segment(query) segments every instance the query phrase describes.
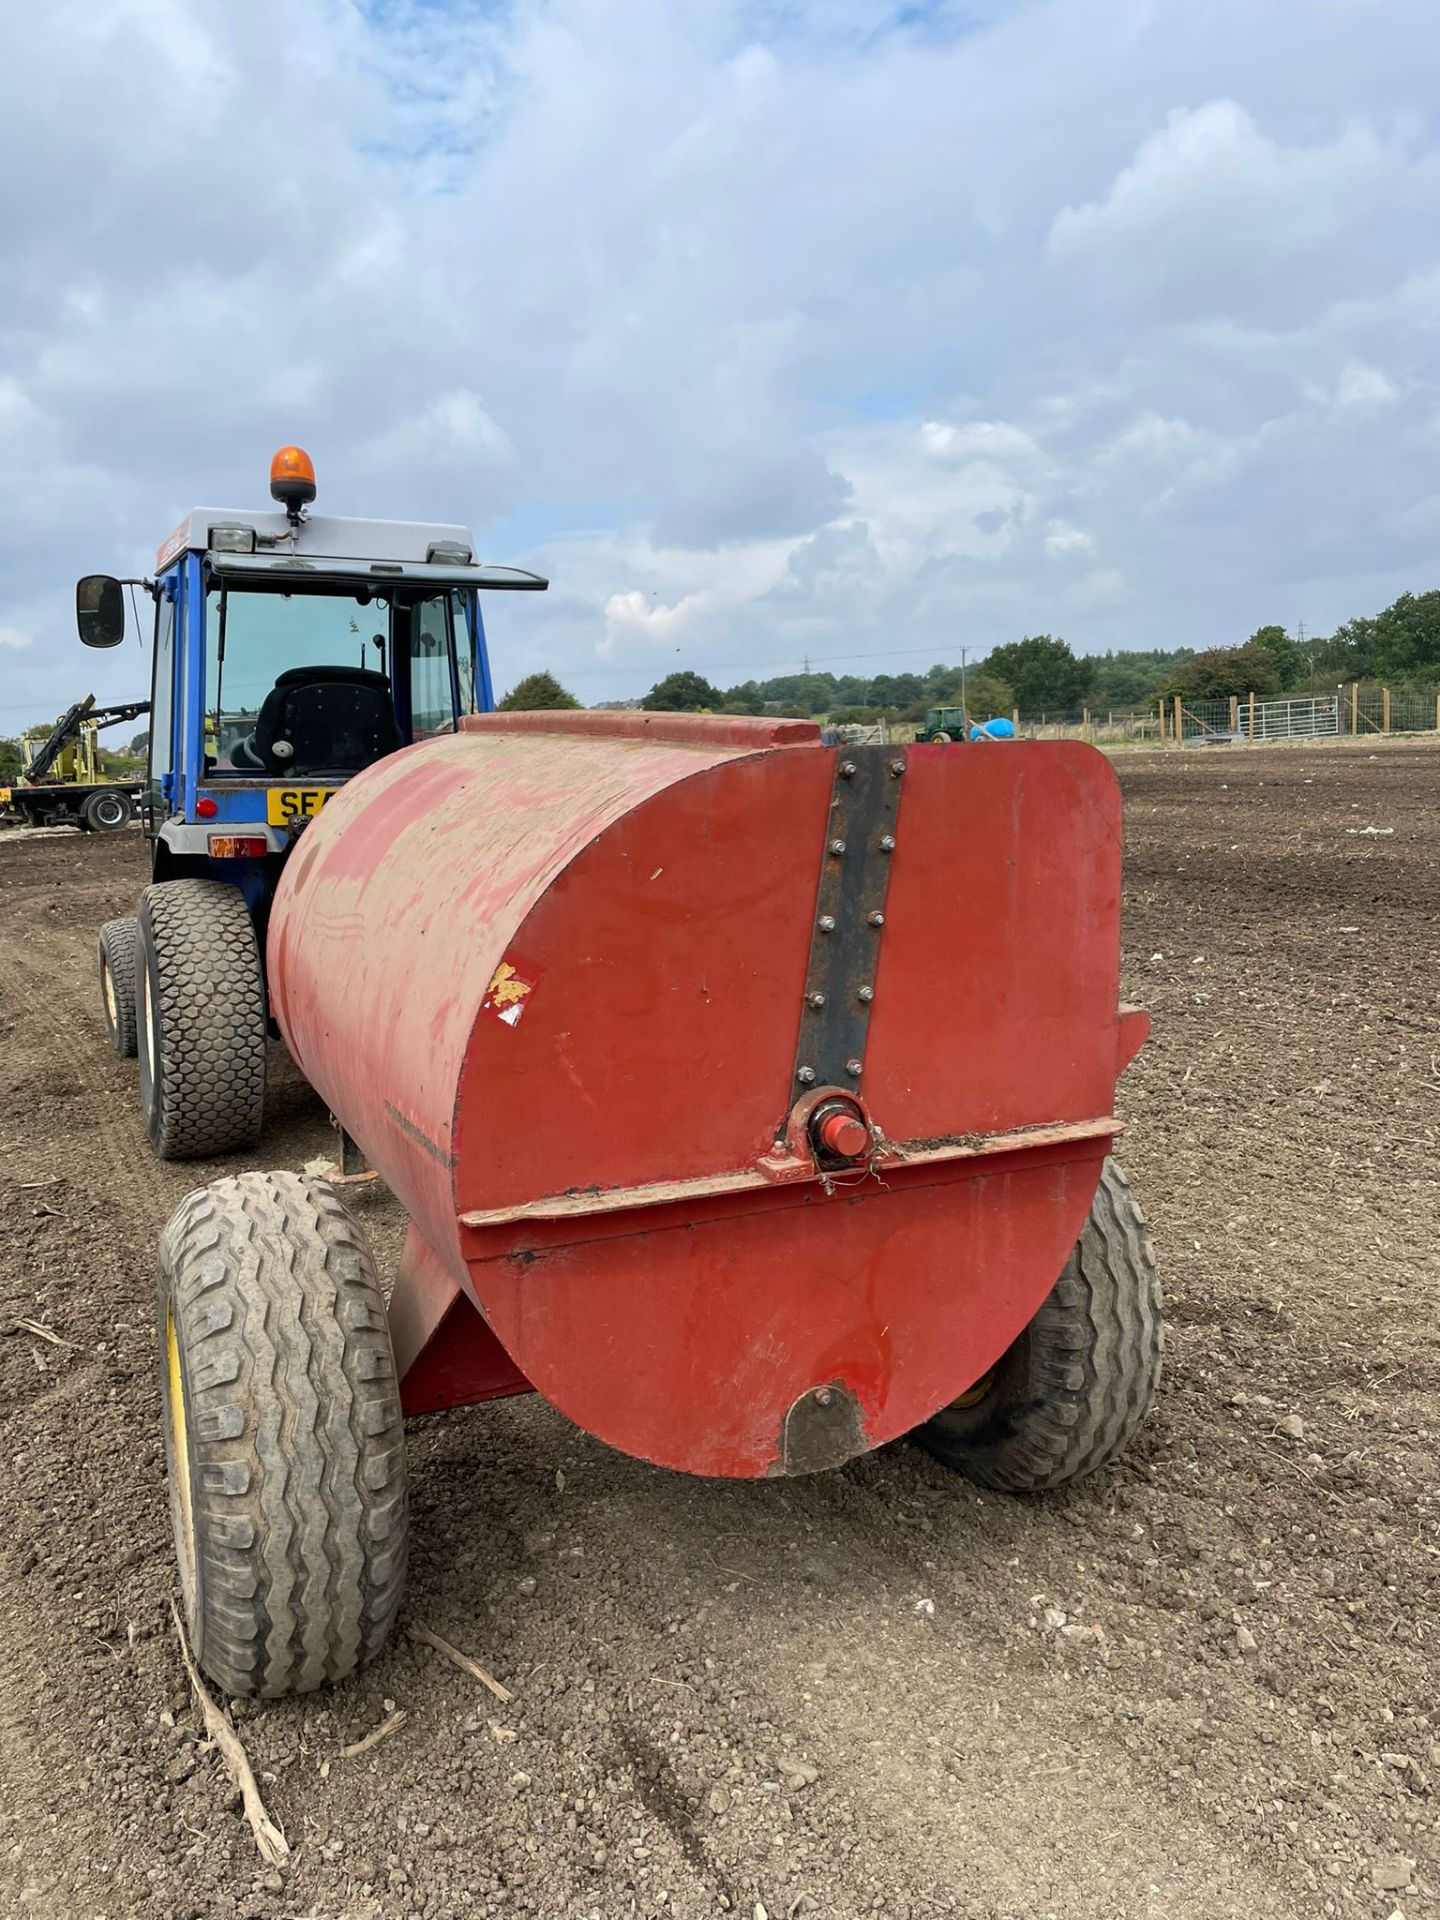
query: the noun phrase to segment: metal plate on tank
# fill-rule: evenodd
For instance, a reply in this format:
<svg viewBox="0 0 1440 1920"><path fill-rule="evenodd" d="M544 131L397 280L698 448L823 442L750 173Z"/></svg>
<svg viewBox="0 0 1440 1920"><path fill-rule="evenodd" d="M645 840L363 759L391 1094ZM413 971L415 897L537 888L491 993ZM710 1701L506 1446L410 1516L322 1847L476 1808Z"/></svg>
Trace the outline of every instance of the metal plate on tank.
<svg viewBox="0 0 1440 1920"><path fill-rule="evenodd" d="M860 1088L893 856L896 849L905 757L893 747L861 746L837 751L790 1099L810 1085Z"/></svg>

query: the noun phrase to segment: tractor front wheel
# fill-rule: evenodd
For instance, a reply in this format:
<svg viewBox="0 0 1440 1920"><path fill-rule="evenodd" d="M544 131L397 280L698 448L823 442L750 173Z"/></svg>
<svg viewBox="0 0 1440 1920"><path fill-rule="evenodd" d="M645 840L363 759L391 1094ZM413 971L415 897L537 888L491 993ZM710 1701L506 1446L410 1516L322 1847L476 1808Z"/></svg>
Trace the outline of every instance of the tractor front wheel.
<svg viewBox="0 0 1440 1920"><path fill-rule="evenodd" d="M1160 1377L1163 1321L1161 1293L1145 1219L1116 1163L1107 1157L1087 1223L1057 1283L1032 1320L985 1378L915 1431L919 1442L944 1464L991 1488L1020 1493L1049 1489L1091 1473L1117 1455L1134 1434L1152 1402Z"/></svg>
<svg viewBox="0 0 1440 1920"><path fill-rule="evenodd" d="M138 922L134 916L113 919L102 926L98 939L98 966L103 1020L112 1049L122 1058L134 1058L137 1048L136 972L137 966Z"/></svg>
<svg viewBox="0 0 1440 1920"><path fill-rule="evenodd" d="M205 1157L256 1146L262 1128L268 1027L265 990L257 940L247 904L238 889L220 882L185 879L151 885L143 894L139 918L137 1021L141 1103L152 1145L163 1160Z"/></svg>
<svg viewBox="0 0 1440 1920"><path fill-rule="evenodd" d="M402 1419L396 1370L379 1279L361 1228L326 1184L283 1172L228 1177L190 1194L170 1218L160 1242L158 1310L170 1504L188 1635L200 1665L225 1693L275 1698L343 1679L380 1649L397 1614L404 1582L408 1520Z"/></svg>

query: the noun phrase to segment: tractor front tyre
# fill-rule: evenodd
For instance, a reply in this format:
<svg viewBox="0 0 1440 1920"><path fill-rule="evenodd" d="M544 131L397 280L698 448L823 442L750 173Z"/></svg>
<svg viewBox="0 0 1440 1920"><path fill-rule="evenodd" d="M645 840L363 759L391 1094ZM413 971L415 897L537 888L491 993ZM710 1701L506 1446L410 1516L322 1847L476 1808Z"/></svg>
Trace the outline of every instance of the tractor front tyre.
<svg viewBox="0 0 1440 1920"><path fill-rule="evenodd" d="M159 1252L158 1316L170 1505L188 1635L200 1667L228 1694L277 1698L343 1679L380 1650L398 1612L405 1578L408 1520L403 1430L397 1376L379 1278L361 1228L326 1183L281 1171L227 1177L188 1195L165 1226Z"/></svg>
<svg viewBox="0 0 1440 1920"><path fill-rule="evenodd" d="M986 1487L1018 1493L1051 1489L1091 1473L1115 1457L1131 1439L1151 1404L1160 1379L1163 1323L1161 1292L1144 1217L1114 1159L1106 1159L1087 1223L1057 1283L1030 1322L984 1379L918 1429L914 1437L939 1460Z"/></svg>
<svg viewBox="0 0 1440 1920"><path fill-rule="evenodd" d="M128 795L118 790L103 790L89 796L82 809L81 824L86 829L97 832L117 831L128 825L133 817L133 807Z"/></svg>
<svg viewBox="0 0 1440 1920"><path fill-rule="evenodd" d="M112 1049L120 1058L133 1058L137 1051L137 965L138 921L132 916L114 919L102 925L98 938L98 968L103 1020Z"/></svg>
<svg viewBox="0 0 1440 1920"><path fill-rule="evenodd" d="M237 888L220 882L184 879L151 885L143 893L139 917L137 1021L141 1105L152 1144L160 1158L170 1160L211 1156L256 1146L262 1129L266 1065L267 1009L259 950L247 903Z"/></svg>
<svg viewBox="0 0 1440 1920"><path fill-rule="evenodd" d="M929 736L929 744L952 744L954 737L949 731L940 730Z"/></svg>

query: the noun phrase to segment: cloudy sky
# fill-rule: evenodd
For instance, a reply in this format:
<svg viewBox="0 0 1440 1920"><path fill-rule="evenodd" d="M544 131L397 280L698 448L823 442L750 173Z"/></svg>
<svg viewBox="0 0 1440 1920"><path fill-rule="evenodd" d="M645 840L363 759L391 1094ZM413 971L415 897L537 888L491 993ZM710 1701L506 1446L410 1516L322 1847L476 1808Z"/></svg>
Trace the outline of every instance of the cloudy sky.
<svg viewBox="0 0 1440 1920"><path fill-rule="evenodd" d="M1440 580L1440 36L1434 0L973 0L888 7L859 0L150 0L8 0L0 76L0 732L52 713L90 686L103 698L143 693L149 654L83 655L73 635L71 585L80 570L140 571L187 506L264 504L269 452L291 438L311 449L328 511L469 521L485 557L540 566L552 593L489 602L497 685L547 665L590 701L634 694L679 665L727 682L811 663L851 671L921 667L1040 629L1082 648L1229 643L1269 620L1314 631Z"/></svg>

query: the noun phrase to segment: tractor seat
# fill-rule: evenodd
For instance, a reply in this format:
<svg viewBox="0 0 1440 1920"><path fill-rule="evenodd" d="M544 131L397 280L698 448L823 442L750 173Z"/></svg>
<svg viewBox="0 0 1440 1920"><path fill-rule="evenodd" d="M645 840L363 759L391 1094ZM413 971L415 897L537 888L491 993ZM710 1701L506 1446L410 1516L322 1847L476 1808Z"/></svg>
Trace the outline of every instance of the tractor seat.
<svg viewBox="0 0 1440 1920"><path fill-rule="evenodd" d="M274 774L352 774L402 746L388 677L372 670L339 666L294 667L281 674L261 706L253 732L234 747L235 765Z"/></svg>

